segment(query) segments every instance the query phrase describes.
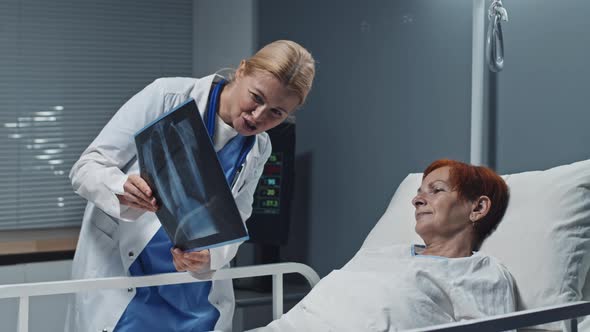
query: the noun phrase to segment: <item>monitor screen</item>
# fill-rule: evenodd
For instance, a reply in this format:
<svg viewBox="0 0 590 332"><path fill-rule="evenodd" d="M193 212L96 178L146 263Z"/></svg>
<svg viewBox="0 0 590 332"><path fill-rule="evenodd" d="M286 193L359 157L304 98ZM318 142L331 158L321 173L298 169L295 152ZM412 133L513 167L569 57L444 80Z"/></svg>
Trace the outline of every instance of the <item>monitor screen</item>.
<svg viewBox="0 0 590 332"><path fill-rule="evenodd" d="M252 215L247 223L248 230L250 237L250 242L266 245L283 245L287 243L290 219L291 205L293 195L295 148L295 125L294 121L283 123L267 132L271 140L273 150L265 166L257 187L254 198Z"/></svg>

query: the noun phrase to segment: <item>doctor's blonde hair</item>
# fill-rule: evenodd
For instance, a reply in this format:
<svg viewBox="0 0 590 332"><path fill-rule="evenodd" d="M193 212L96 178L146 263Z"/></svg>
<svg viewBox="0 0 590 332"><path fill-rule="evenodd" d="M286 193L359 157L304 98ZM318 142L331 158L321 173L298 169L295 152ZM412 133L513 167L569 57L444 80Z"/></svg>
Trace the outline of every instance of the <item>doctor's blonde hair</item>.
<svg viewBox="0 0 590 332"><path fill-rule="evenodd" d="M308 94L311 89L313 80L315 75L315 61L310 53L303 47L295 42L287 40L277 40L263 47L255 54L251 57L242 61L240 65L245 75L249 75L256 71L264 71L270 73L281 82L289 90L299 97L300 101L300 105L304 103Z"/></svg>

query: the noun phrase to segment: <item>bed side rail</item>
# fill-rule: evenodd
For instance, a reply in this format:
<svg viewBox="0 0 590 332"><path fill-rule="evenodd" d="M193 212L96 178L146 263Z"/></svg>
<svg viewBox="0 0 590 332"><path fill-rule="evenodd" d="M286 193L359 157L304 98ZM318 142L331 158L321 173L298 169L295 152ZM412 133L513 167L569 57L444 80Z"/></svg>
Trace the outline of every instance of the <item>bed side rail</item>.
<svg viewBox="0 0 590 332"><path fill-rule="evenodd" d="M66 294L92 290L120 288L131 288L199 282L265 276L272 275L272 287L273 291L272 298L273 318L278 319L283 313L283 274L300 273L309 283L312 288L320 281L319 275L309 266L299 263L277 263L252 266L239 267L224 269L194 277L187 272L179 273L169 273L138 277L117 277L44 282L0 285L0 298L19 298L18 321L18 332L28 332L29 312L29 297L36 296Z"/></svg>
<svg viewBox="0 0 590 332"><path fill-rule="evenodd" d="M425 328L408 330L405 332L445 332L449 331L458 332L468 331L491 332L513 330L526 327L553 322L564 321L569 325L571 332L577 332L577 318L580 317L590 315L590 302L586 301L578 301L569 303L528 310L519 311L512 313L465 321L438 325Z"/></svg>

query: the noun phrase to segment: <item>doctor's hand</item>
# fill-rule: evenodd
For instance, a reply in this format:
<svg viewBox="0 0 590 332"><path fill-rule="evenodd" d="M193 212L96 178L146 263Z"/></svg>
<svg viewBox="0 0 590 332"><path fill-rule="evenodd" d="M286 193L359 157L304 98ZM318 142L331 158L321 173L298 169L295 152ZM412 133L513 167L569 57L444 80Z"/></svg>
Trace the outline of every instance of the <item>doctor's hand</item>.
<svg viewBox="0 0 590 332"><path fill-rule="evenodd" d="M127 180L124 185L124 194L117 196L121 204L135 208L155 212L158 208L156 200L152 195L153 193L147 182L138 175L129 175Z"/></svg>
<svg viewBox="0 0 590 332"><path fill-rule="evenodd" d="M175 267L177 271L188 271L199 272L209 268L210 258L210 253L208 249L206 250L190 252L184 252L177 248L171 248L171 252L173 257L173 262Z"/></svg>

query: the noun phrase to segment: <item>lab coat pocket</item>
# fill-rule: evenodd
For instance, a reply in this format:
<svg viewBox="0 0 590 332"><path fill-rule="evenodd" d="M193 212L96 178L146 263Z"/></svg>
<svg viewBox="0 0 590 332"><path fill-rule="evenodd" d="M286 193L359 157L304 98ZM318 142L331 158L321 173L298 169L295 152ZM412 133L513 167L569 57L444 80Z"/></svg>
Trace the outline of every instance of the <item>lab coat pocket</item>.
<svg viewBox="0 0 590 332"><path fill-rule="evenodd" d="M251 168L247 167L249 165L245 164L242 168L242 171L236 174L236 178L234 181L232 188L232 192L234 197L237 197L245 187L246 181L250 176L251 171L252 172Z"/></svg>
<svg viewBox="0 0 590 332"><path fill-rule="evenodd" d="M100 232L107 237L110 241L115 241L116 233L118 226L118 221L106 214L101 211L99 215L95 218L93 220L92 224L96 230Z"/></svg>

